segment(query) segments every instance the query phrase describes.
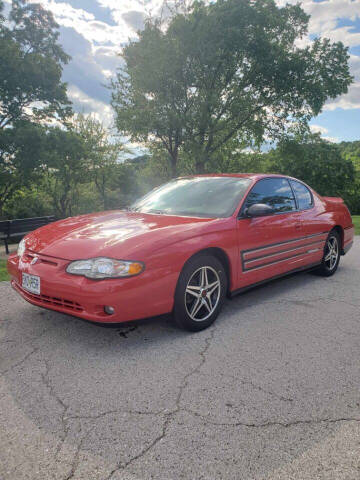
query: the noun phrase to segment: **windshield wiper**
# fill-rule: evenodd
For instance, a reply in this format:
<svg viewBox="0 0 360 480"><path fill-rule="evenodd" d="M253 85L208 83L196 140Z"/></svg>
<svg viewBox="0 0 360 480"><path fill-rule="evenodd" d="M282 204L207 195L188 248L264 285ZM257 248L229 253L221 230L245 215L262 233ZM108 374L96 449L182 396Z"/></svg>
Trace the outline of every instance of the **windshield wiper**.
<svg viewBox="0 0 360 480"><path fill-rule="evenodd" d="M159 215L167 213L163 210L157 209L150 209L152 210L148 210L145 212L143 213L155 214L159 214ZM139 207L135 207L129 206L124 208L126 209L124 210L131 212L141 212Z"/></svg>
<svg viewBox="0 0 360 480"><path fill-rule="evenodd" d="M164 214L165 214L165 211L161 210L153 209L155 210L149 210L148 213L161 214L159 215Z"/></svg>

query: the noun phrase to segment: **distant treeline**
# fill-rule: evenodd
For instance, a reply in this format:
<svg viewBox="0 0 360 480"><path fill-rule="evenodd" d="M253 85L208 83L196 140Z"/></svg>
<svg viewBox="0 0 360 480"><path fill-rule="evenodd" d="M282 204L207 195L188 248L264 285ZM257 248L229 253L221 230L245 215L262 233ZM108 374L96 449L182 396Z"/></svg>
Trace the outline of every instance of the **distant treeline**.
<svg viewBox="0 0 360 480"><path fill-rule="evenodd" d="M65 162L61 160L57 167L43 165L34 178L24 186L17 189L4 205L3 218L19 218L55 214L58 218L107 209L117 209L126 207L136 198L144 194L151 189L171 179L172 174L166 154L156 151L151 155L143 155L118 163L116 154L96 155L67 157ZM207 172L258 172L287 174L301 179L323 195L343 197L353 214L360 214L360 141L333 144L320 139L318 135L311 135L301 141L292 139L282 142L266 153L242 152L237 153L223 152L222 156L217 156L208 167ZM194 162L187 158L180 158L178 175L190 175L194 173ZM65 148L62 143L61 152Z"/></svg>

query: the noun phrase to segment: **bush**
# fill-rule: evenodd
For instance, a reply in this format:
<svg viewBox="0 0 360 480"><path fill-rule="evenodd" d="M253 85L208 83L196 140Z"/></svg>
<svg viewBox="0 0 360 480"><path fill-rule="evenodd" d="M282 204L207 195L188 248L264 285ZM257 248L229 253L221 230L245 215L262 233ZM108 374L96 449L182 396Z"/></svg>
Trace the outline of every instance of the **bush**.
<svg viewBox="0 0 360 480"><path fill-rule="evenodd" d="M42 190L34 186L28 188L24 188L15 192L15 193L5 204L3 212L3 216L5 219L24 218L53 215L54 211L52 207L51 200L47 194Z"/></svg>

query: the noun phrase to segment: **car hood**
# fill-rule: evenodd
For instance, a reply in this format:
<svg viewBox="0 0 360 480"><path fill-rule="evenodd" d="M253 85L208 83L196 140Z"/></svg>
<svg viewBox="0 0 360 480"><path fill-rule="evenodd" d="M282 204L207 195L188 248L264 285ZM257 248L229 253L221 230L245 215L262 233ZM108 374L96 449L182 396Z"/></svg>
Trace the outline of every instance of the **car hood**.
<svg viewBox="0 0 360 480"><path fill-rule="evenodd" d="M52 223L38 229L26 236L26 248L33 252L49 256L68 260L85 259L100 256L104 256L121 259L140 260L155 250L159 249L173 242L179 241L195 234L194 230L200 233L203 228L211 222L216 222L216 219L209 219L147 214L121 211L111 211L73 217Z"/></svg>

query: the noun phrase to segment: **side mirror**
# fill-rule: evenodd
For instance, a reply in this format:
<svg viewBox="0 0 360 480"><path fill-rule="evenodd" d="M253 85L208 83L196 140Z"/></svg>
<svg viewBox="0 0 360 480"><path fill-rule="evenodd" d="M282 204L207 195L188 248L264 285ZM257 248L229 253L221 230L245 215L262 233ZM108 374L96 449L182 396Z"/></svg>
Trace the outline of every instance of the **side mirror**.
<svg viewBox="0 0 360 480"><path fill-rule="evenodd" d="M274 209L270 206L266 204L262 204L258 203L260 204L254 204L247 208L244 212L246 217L258 217L270 215L274 213Z"/></svg>

